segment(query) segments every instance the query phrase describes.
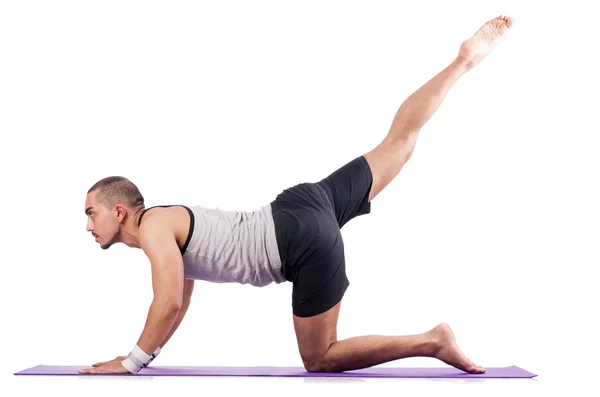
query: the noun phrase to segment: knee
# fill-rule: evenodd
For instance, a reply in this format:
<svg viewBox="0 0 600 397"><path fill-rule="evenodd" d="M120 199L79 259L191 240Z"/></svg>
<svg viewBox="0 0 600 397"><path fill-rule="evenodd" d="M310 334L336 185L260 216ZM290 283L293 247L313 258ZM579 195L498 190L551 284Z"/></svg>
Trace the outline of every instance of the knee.
<svg viewBox="0 0 600 397"><path fill-rule="evenodd" d="M398 168L405 164L411 158L415 148L416 141L411 137L399 139L397 138L391 139L387 137L377 149L377 156L381 163L392 164L394 169Z"/></svg>
<svg viewBox="0 0 600 397"><path fill-rule="evenodd" d="M412 156L415 149L416 140L409 139L408 141L403 143L399 148L398 151L400 158L402 158L404 164L408 162Z"/></svg>
<svg viewBox="0 0 600 397"><path fill-rule="evenodd" d="M321 358L321 359L312 360L308 361L304 360L304 366L307 372L332 372L332 369L327 364L325 360L326 359Z"/></svg>
<svg viewBox="0 0 600 397"><path fill-rule="evenodd" d="M309 352L305 351L301 351L300 353L303 364L306 371L311 372L323 372L324 366L324 356L323 352L319 351L311 351Z"/></svg>
<svg viewBox="0 0 600 397"><path fill-rule="evenodd" d="M330 358L326 354L321 355L309 356L302 357L303 364L305 369L309 372L337 372L336 367Z"/></svg>

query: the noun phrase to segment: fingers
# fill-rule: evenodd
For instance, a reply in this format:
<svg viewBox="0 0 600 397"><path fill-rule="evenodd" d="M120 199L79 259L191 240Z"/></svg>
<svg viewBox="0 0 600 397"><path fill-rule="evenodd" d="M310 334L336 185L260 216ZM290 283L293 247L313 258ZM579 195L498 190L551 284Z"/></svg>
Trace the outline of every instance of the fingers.
<svg viewBox="0 0 600 397"><path fill-rule="evenodd" d="M102 366L90 368L85 368L78 370L78 374L123 374L128 373L127 369L117 362L113 362Z"/></svg>
<svg viewBox="0 0 600 397"><path fill-rule="evenodd" d="M111 362L118 361L122 361L127 357L123 356L118 356L114 359L109 361L101 362L94 363L92 366L95 367L97 367L105 364Z"/></svg>
<svg viewBox="0 0 600 397"><path fill-rule="evenodd" d="M98 366L100 367L82 369L77 372L80 374L95 374L108 373L112 373L110 367L108 366Z"/></svg>
<svg viewBox="0 0 600 397"><path fill-rule="evenodd" d="M94 367L98 367L117 360L118 359L116 359L112 360L103 362L98 362L93 364L92 366Z"/></svg>

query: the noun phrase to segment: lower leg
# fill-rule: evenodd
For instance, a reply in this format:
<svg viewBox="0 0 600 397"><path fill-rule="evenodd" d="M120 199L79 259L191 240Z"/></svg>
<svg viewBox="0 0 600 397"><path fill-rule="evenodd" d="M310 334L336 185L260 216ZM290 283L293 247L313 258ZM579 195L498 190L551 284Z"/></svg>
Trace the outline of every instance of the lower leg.
<svg viewBox="0 0 600 397"><path fill-rule="evenodd" d="M330 346L326 353L313 369L317 371L328 372L337 372L361 369L404 358L413 357L428 357L435 358L464 371L472 373L485 373L485 368L476 365L466 357L458 347L453 332L447 324L442 323L426 333L404 336L359 336L335 342Z"/></svg>
<svg viewBox="0 0 600 397"><path fill-rule="evenodd" d="M435 351L434 343L428 333L414 335L398 336L390 336L374 335L353 337L333 343L317 367L319 371L338 372L365 368L408 357L432 357Z"/></svg>
<svg viewBox="0 0 600 397"><path fill-rule="evenodd" d="M402 103L394 118L386 139L394 143L412 141L413 146L419 131L438 109L452 87L463 75L474 67L496 47L513 23L512 18L502 16L487 22L470 38L462 43L457 56L450 64L411 95Z"/></svg>

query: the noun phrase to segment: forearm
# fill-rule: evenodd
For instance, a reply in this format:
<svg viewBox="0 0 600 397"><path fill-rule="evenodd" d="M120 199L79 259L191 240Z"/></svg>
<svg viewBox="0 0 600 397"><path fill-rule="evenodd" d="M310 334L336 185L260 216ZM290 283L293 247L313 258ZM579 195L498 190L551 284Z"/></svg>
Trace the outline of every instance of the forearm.
<svg viewBox="0 0 600 397"><path fill-rule="evenodd" d="M163 348L175 332L181 323L189 307L189 303L184 303L180 310L179 311L174 323L169 332L160 345L159 345L161 349Z"/></svg>
<svg viewBox="0 0 600 397"><path fill-rule="evenodd" d="M150 354L156 350L169 334L175 322L179 315L180 307L167 303L154 300L151 305L145 325L144 329L137 343L137 344L145 353Z"/></svg>

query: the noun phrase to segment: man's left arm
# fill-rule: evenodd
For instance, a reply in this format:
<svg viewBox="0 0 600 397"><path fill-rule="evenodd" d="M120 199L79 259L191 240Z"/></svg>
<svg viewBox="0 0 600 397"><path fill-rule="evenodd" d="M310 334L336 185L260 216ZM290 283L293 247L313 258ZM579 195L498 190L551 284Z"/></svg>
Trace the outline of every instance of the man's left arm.
<svg viewBox="0 0 600 397"><path fill-rule="evenodd" d="M126 360L121 363L130 372L137 372L150 361L153 353L167 337L173 327L183 303L184 279L183 260L173 232L166 221L158 214L148 219L140 229L139 236L141 247L151 261L153 293L154 295L143 331L135 347Z"/></svg>

